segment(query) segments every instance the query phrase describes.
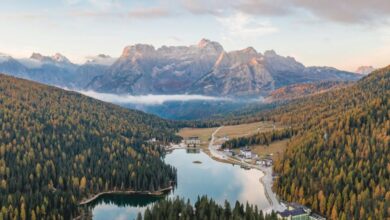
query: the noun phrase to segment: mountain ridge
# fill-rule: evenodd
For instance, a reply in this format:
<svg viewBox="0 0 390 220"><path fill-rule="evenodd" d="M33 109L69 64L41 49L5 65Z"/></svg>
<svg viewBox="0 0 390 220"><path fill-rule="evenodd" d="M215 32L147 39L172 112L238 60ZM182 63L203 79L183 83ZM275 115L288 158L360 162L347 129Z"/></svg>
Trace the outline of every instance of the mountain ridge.
<svg viewBox="0 0 390 220"><path fill-rule="evenodd" d="M116 93L130 93L134 95L153 94L172 94L179 93L198 94L218 96L252 96L265 95L277 88L288 85L299 83L306 83L320 81L349 81L358 79L362 76L346 71L342 71L329 67L306 67L301 63L297 62L294 57L284 57L279 55L273 50L265 51L264 54L258 52L252 47L248 47L241 50L225 51L218 42L202 39L198 44L187 46L163 46L156 49L153 45L137 44L125 47L121 57L109 68L107 73L95 77L85 88L101 92Z"/></svg>
<svg viewBox="0 0 390 220"><path fill-rule="evenodd" d="M252 47L248 47L240 50L226 51L220 43L206 39L201 39L197 44L186 46L162 46L157 48L149 44L137 44L125 46L119 58L112 58L103 54L91 57L83 64L75 64L58 52L50 57L35 52L29 58L21 59L15 59L9 56L1 56L0 63L0 71L16 76L47 84L81 90L82 89L108 93L140 95L151 94L197 94L213 96L240 97L252 97L265 96L276 89L289 85L322 81L355 81L363 75L340 70L330 67L307 67L292 57L278 55L273 49L261 53Z"/></svg>

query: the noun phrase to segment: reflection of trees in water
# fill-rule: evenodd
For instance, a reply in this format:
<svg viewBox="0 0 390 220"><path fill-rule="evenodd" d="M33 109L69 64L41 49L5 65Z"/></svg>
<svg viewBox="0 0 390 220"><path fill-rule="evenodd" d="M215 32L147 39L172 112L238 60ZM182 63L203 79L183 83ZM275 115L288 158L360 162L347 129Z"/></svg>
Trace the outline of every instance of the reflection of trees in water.
<svg viewBox="0 0 390 220"><path fill-rule="evenodd" d="M187 150L186 148L186 153L194 153L195 154L200 153L200 148L188 148Z"/></svg>
<svg viewBox="0 0 390 220"><path fill-rule="evenodd" d="M104 194L86 205L88 208L92 208L92 209L101 204L107 204L114 205L120 207L144 207L166 197L167 193L161 196L141 195L133 194L129 195L123 194Z"/></svg>

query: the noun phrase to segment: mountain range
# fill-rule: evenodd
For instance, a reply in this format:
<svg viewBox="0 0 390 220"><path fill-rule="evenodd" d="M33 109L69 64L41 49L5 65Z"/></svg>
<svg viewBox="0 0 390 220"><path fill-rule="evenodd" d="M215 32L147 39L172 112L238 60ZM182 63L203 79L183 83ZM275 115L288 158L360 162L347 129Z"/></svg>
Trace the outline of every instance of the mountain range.
<svg viewBox="0 0 390 220"><path fill-rule="evenodd" d="M71 62L64 56L58 53L52 56L44 56L34 52L29 59L17 59L4 55L0 55L0 72L48 84L86 90L91 90L108 93L141 95L148 94L198 94L214 96L246 97L251 96L264 96L281 87L295 84L325 81L354 81L360 78L360 74L338 70L331 67L307 67L293 58L281 56L272 50L260 53L251 47L240 50L227 52L218 42L202 39L197 45L185 46L163 46L156 49L153 45L137 44L125 47L121 56L117 59L104 55L99 55L89 60L84 64L78 65Z"/></svg>

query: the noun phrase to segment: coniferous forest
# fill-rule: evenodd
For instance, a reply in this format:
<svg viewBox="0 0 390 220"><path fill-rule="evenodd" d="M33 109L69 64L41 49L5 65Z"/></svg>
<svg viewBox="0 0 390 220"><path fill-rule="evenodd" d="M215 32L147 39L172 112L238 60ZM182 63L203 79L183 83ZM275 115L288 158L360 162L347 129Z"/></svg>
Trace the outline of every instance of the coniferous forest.
<svg viewBox="0 0 390 220"><path fill-rule="evenodd" d="M276 213L272 212L271 214L265 214L255 206L246 203L245 205L237 201L233 208L230 203L226 201L223 206L219 205L211 198L204 196L198 198L193 206L190 201L178 198L162 200L153 205L151 208L147 208L143 214L143 218L139 213L137 220L178 220L182 219L189 220L202 220L206 219L213 220L243 220L245 219L250 220L276 220L277 218Z"/></svg>
<svg viewBox="0 0 390 220"><path fill-rule="evenodd" d="M390 215L390 67L378 70L359 81L355 85L307 98L296 100L276 109L262 111L257 113L253 112L232 119L233 122L238 120L243 121L269 120L283 124L292 128L294 135L291 139L283 158L275 163L274 170L279 176L276 181L274 188L281 198L288 201L294 201L309 206L317 212L327 216L331 219L388 219ZM272 133L264 133L249 137L233 139L225 143L225 147L239 147L248 144L264 144L271 140Z"/></svg>
<svg viewBox="0 0 390 220"><path fill-rule="evenodd" d="M150 138L157 138L160 142L175 141L179 138L174 135L175 128L168 122L159 118L139 112L125 109L89 98L78 94L16 78L0 75L0 219L69 219L78 215L77 205L83 199L102 191L121 190L155 191L169 186L176 178L175 168L164 164L161 158L163 152L160 148L146 144Z"/></svg>
<svg viewBox="0 0 390 220"><path fill-rule="evenodd" d="M361 80L354 86L330 92L281 109L279 114L273 117L286 123L299 123L302 131L292 139L282 160L275 164L275 171L280 174L280 178L276 181L275 188L278 194L283 198L289 201L296 201L310 206L315 210L327 216L331 219L387 219L390 215L390 66L373 73Z"/></svg>

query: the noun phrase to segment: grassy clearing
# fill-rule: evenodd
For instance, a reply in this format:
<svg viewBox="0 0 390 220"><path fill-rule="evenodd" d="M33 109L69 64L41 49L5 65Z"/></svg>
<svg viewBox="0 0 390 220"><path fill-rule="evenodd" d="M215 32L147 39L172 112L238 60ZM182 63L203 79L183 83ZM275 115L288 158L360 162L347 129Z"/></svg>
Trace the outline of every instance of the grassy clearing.
<svg viewBox="0 0 390 220"><path fill-rule="evenodd" d="M240 137L255 134L259 132L264 132L269 131L273 129L273 123L269 122L255 122L257 123L241 124L240 125L224 126L216 135L216 139L227 136L230 138ZM207 154L208 150L208 145L211 138L211 134L218 128L216 127L212 128L184 128L179 131L178 135L184 138L187 138L192 136L196 136L200 138L201 142L201 147ZM218 140L214 143L219 144L223 144ZM277 125L276 128L280 128Z"/></svg>
<svg viewBox="0 0 390 220"><path fill-rule="evenodd" d="M217 132L216 137L221 137L228 136L229 138L233 138L247 136L255 134L259 132L263 132L270 131L273 129L273 123L271 122L258 122L254 123L244 124L230 126L226 126Z"/></svg>
<svg viewBox="0 0 390 220"><path fill-rule="evenodd" d="M288 139L285 140L277 141L272 142L269 146L263 145L259 145L253 146L251 147L252 151L253 152L260 156L264 156L266 155L273 154L272 157L273 160L279 159L283 154L285 150L287 147Z"/></svg>
<svg viewBox="0 0 390 220"><path fill-rule="evenodd" d="M178 133L178 135L184 138L187 138L193 136L198 136L201 141L201 147L207 154L208 152L208 146L212 133L218 128L182 128Z"/></svg>

